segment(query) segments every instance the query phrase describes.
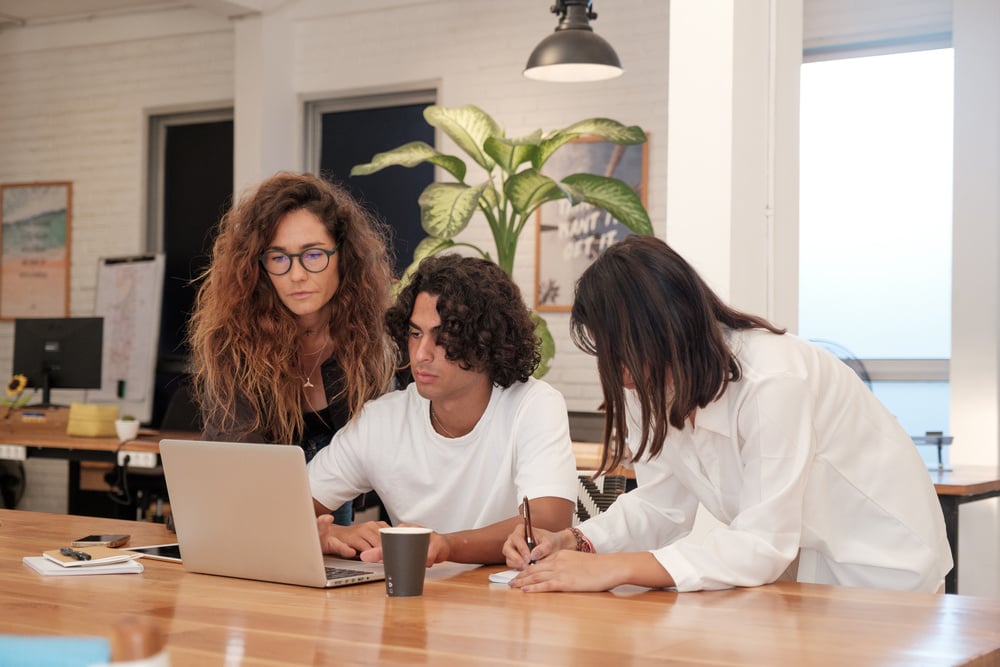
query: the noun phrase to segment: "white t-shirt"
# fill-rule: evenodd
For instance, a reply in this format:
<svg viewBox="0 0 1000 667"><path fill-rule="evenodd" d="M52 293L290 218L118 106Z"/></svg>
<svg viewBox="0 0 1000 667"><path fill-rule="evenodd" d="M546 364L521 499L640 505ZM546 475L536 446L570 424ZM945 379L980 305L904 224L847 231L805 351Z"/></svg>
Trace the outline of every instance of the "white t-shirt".
<svg viewBox="0 0 1000 667"><path fill-rule="evenodd" d="M530 379L505 389L494 387L486 410L470 434L454 439L441 436L431 426L428 400L420 396L414 384L369 402L310 463L308 469L313 497L330 509L365 492L376 490L394 525L403 522L429 527L441 533L480 528L517 515L522 498L557 497L576 502L577 475L569 432L567 407L561 394L545 382Z"/></svg>
<svg viewBox="0 0 1000 667"><path fill-rule="evenodd" d="M683 591L759 585L775 581L798 555L798 581L936 592L952 564L941 508L926 467L910 437L848 366L826 351L789 334L779 336L765 331L728 331L729 343L742 366L743 379L730 385L724 395L695 414L695 425L670 430L658 458L635 463L638 488L615 502L607 512L579 526L600 551L650 550ZM688 537L699 502L726 526L709 532L699 543ZM638 426L630 420L629 432L639 434Z"/></svg>

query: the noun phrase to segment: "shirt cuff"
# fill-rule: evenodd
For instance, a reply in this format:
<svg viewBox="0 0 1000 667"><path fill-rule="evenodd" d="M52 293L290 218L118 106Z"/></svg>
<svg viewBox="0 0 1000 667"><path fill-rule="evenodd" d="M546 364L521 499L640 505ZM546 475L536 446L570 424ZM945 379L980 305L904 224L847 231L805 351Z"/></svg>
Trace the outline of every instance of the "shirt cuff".
<svg viewBox="0 0 1000 667"><path fill-rule="evenodd" d="M700 578L692 563L677 550L673 544L650 552L673 579L676 590L681 592L701 590L702 588L699 584Z"/></svg>

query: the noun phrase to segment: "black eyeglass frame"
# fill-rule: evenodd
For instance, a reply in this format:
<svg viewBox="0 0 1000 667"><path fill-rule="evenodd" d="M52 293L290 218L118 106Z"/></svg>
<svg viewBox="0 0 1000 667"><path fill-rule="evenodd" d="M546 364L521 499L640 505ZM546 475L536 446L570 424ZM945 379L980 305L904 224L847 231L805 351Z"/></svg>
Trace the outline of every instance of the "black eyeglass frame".
<svg viewBox="0 0 1000 667"><path fill-rule="evenodd" d="M280 273L276 273L268 269L266 261L268 256L273 253L285 256L291 260L297 259L304 270L310 273L319 273L325 270L329 267L330 259L339 249L340 244L336 244L332 250L327 250L323 248L310 248L300 253L292 253L280 252L273 250L269 250L259 255L258 259L264 269L268 274L279 276L285 275L292 269L293 261L289 261L286 270ZM314 270L306 266L303 259L303 254L318 251L324 253L327 259L326 263L322 268Z"/></svg>

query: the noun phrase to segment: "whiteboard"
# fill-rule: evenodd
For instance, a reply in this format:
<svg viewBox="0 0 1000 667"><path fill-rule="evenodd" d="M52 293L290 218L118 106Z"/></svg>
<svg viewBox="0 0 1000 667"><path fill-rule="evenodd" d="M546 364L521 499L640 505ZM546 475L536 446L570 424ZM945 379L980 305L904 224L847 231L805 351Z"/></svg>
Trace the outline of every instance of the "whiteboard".
<svg viewBox="0 0 1000 667"><path fill-rule="evenodd" d="M103 258L99 260L95 314L104 318L102 366L102 385L100 390L88 392L88 400L92 402L118 403L121 414L131 414L142 422L149 422L152 416L156 365L165 261L163 253L129 257Z"/></svg>

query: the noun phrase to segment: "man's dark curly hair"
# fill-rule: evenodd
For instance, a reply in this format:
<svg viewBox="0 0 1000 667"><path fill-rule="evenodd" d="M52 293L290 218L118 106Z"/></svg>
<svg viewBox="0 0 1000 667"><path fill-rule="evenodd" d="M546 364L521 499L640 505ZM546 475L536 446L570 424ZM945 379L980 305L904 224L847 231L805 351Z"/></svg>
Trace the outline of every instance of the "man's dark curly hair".
<svg viewBox="0 0 1000 667"><path fill-rule="evenodd" d="M438 297L437 311L441 319L441 325L436 337L437 344L443 347L448 360L456 362L464 369L485 372L495 385L506 388L518 381L526 382L540 362L539 344L531 316L519 289L505 271L492 261L453 254L430 256L421 262L408 285L400 292L395 304L387 311L386 323L390 335L396 343L404 369L409 367L408 338L411 316L416 296L423 292Z"/></svg>

